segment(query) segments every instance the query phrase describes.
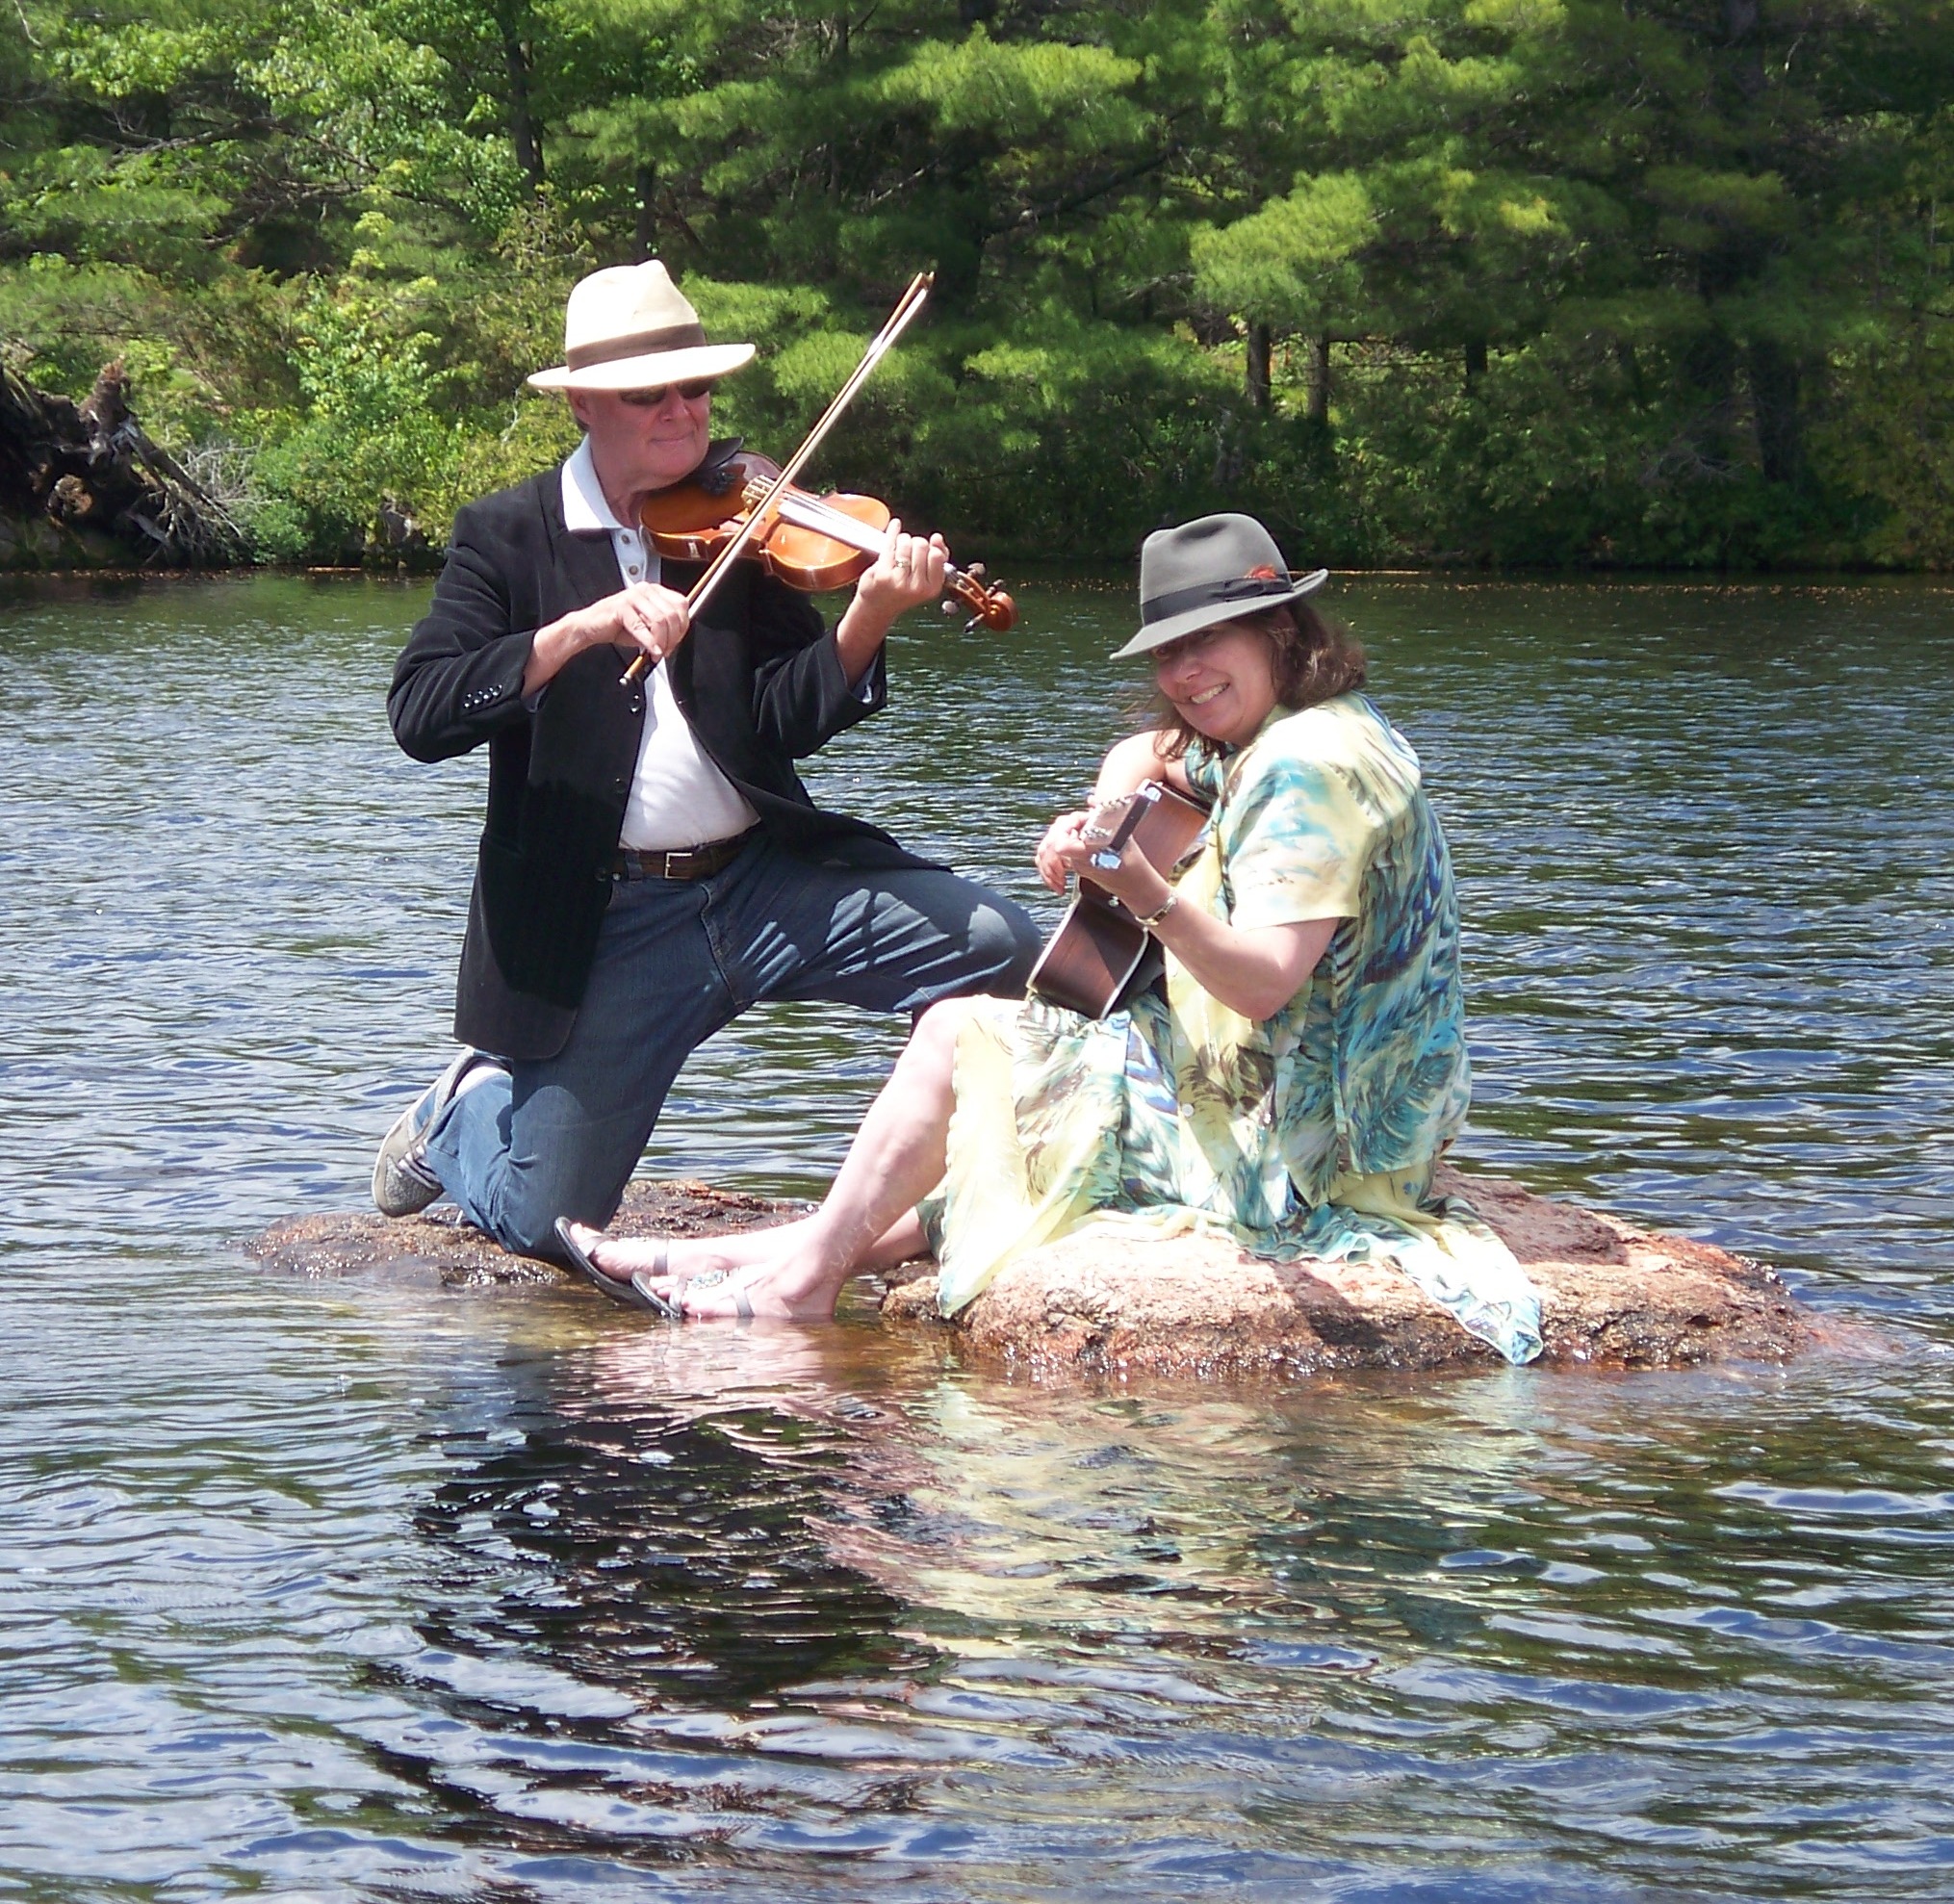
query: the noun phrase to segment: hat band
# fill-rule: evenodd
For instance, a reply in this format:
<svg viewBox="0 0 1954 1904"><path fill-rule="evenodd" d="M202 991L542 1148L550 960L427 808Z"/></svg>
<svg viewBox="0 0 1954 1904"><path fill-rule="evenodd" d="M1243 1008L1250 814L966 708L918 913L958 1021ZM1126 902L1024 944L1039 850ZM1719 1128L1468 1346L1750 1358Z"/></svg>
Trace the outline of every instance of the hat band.
<svg viewBox="0 0 1954 1904"><path fill-rule="evenodd" d="M577 371L633 357L704 346L707 341L702 324L694 322L629 334L625 336L569 347L565 359L566 369Z"/></svg>
<svg viewBox="0 0 1954 1904"><path fill-rule="evenodd" d="M1287 596L1295 591L1288 577L1238 577L1210 581L1151 598L1140 605L1143 626L1165 620L1193 609L1273 596Z"/></svg>

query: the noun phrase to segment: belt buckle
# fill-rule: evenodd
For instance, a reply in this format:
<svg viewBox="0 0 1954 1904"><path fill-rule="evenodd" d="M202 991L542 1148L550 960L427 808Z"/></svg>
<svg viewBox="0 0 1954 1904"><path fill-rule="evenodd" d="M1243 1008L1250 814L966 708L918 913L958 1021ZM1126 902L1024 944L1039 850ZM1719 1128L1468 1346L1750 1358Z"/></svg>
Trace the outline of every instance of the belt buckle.
<svg viewBox="0 0 1954 1904"><path fill-rule="evenodd" d="M687 877L687 868L684 862L689 862L694 856L694 849L667 849L663 855L663 877L668 880L681 880Z"/></svg>

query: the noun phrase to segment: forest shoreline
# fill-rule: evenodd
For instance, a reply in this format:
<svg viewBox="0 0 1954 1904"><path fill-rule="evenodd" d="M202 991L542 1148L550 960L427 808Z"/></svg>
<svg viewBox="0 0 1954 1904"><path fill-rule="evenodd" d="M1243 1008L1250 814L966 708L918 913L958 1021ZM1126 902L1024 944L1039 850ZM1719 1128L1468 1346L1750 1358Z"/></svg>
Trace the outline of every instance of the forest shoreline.
<svg viewBox="0 0 1954 1904"><path fill-rule="evenodd" d="M419 565L465 502L556 462L576 441L564 405L525 380L560 357L565 296L590 270L656 257L717 339L753 342L758 356L715 394L713 426L775 456L802 437L913 272L935 273L930 308L822 452L825 481L889 496L963 548L1008 559L1053 549L1121 561L1157 524L1237 507L1329 567L1527 572L1932 572L1954 562L1954 39L1935 0L1616 10L1423 0L1388 17L1362 9L977 4L832 18L769 4L683 8L533 0L497 10L313 0L272 10L185 0L163 21L134 0L76 9L19 0L0 25L0 366L79 405L104 362L120 359L143 425L265 559ZM37 529L18 565L65 559Z"/></svg>

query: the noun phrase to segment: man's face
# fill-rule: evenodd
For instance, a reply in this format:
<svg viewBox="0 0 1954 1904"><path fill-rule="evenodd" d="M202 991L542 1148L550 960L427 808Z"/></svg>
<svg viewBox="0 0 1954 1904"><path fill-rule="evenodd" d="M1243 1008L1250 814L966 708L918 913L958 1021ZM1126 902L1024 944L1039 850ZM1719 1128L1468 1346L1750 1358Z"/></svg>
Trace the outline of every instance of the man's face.
<svg viewBox="0 0 1954 1904"><path fill-rule="evenodd" d="M710 383L697 383L621 393L579 390L569 393L572 410L589 436L599 477L613 504L671 486L695 469L706 453L709 437Z"/></svg>

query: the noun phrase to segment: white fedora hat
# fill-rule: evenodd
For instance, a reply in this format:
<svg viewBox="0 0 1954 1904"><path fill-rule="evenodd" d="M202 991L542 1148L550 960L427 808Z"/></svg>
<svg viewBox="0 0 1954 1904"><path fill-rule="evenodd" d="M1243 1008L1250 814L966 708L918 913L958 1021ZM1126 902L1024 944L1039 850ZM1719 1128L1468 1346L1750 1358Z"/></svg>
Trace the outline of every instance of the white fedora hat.
<svg viewBox="0 0 1954 1904"><path fill-rule="evenodd" d="M608 268L585 276L572 289L565 312L565 364L528 376L529 386L546 390L630 391L726 375L745 366L756 354L752 344L709 345L694 308L679 292L662 264L655 261L633 266Z"/></svg>

